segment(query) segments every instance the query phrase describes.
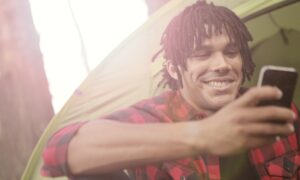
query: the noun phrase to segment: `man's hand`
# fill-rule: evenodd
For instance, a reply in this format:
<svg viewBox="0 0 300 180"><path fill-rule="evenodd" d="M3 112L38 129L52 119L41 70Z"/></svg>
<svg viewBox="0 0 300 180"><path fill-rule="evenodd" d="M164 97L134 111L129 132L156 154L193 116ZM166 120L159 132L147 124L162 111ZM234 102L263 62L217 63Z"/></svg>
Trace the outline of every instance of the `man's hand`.
<svg viewBox="0 0 300 180"><path fill-rule="evenodd" d="M276 106L255 106L262 100L280 99L282 95L279 89L272 87L265 86L265 87L251 89L239 98L226 106L216 113L205 120L199 122L200 131L199 132L199 137L204 138L204 144L202 140L199 148L203 151L204 148L206 153L217 155L228 155L240 152L252 148L264 145L275 141L276 137L281 136L285 136L295 131L294 130L293 123L296 115L289 109Z"/></svg>

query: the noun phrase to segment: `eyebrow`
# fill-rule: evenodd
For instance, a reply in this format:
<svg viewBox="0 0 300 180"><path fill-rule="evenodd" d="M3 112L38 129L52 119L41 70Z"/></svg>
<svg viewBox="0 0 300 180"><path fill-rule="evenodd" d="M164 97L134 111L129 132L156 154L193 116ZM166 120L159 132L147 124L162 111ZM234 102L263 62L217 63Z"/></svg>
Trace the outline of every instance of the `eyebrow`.
<svg viewBox="0 0 300 180"><path fill-rule="evenodd" d="M238 48L238 46L235 42L231 42L227 44L226 47L231 47Z"/></svg>
<svg viewBox="0 0 300 180"><path fill-rule="evenodd" d="M204 50L207 50L212 49L212 46L210 45L201 45L195 48L196 51Z"/></svg>
<svg viewBox="0 0 300 180"><path fill-rule="evenodd" d="M196 51L204 50L208 50L212 49L212 45L203 45L203 44L195 48ZM234 42L230 42L226 44L225 48L238 48L237 44Z"/></svg>

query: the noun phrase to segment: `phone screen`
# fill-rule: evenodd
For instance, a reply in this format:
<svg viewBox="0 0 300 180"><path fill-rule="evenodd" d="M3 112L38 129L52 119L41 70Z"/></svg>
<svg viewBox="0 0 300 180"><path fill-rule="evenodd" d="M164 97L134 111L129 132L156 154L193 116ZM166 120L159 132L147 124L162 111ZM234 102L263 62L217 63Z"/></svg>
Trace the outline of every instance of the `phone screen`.
<svg viewBox="0 0 300 180"><path fill-rule="evenodd" d="M262 101L259 105L275 105L279 106L290 107L293 98L294 90L295 89L298 75L295 69L294 68L290 68L277 66L265 66L261 71L260 78L258 84L259 86L263 85L267 85L276 86L283 92L283 97L279 100Z"/></svg>

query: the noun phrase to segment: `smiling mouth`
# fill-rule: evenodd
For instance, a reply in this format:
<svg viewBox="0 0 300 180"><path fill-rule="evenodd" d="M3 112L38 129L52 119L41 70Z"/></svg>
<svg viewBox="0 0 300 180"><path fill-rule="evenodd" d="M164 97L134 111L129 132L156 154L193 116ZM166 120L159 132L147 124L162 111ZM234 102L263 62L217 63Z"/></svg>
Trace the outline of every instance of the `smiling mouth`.
<svg viewBox="0 0 300 180"><path fill-rule="evenodd" d="M223 89L228 87L235 81L233 80L214 80L210 81L204 82L205 84L212 88L217 89Z"/></svg>

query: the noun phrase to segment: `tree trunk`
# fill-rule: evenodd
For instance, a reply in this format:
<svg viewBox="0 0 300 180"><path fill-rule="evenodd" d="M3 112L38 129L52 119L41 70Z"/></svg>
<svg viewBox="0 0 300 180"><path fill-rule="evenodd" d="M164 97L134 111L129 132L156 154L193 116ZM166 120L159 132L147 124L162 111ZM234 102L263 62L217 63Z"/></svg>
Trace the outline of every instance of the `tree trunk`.
<svg viewBox="0 0 300 180"><path fill-rule="evenodd" d="M47 80L45 74L42 60L42 56L39 47L39 41L38 36L33 24L30 8L28 0L0 0L0 163L0 180L19 180L29 157L39 137L53 115L53 109L51 103L51 97L48 88Z"/></svg>

